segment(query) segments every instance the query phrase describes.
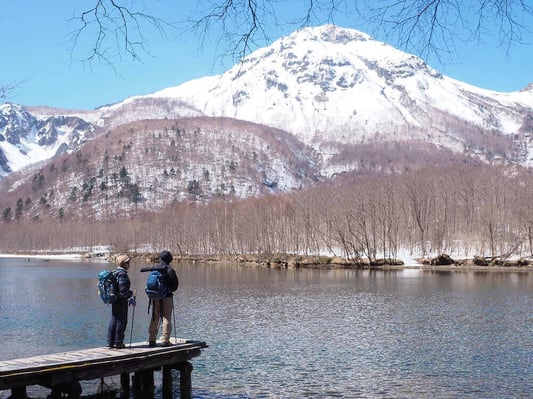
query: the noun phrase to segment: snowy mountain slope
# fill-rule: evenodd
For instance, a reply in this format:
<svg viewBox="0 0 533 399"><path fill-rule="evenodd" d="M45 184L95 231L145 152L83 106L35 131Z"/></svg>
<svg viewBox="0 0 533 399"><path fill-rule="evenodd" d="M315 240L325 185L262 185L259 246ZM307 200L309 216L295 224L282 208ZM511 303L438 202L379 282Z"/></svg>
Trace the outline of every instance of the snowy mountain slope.
<svg viewBox="0 0 533 399"><path fill-rule="evenodd" d="M0 209L15 208L15 203L25 201L20 217L36 220L61 217L84 217L104 219L131 215L136 212L157 211L174 202L189 201L202 202L219 198L235 199L274 193L280 193L311 186L317 181L319 156L288 133L272 128L227 118L204 118L171 120L144 120L122 125L85 143L74 153L54 157L35 172L16 179L15 185L10 183L12 176L0 181Z"/></svg>
<svg viewBox="0 0 533 399"><path fill-rule="evenodd" d="M92 124L79 117L73 116L49 116L40 118L31 114L21 106L7 103L0 106L0 178L13 171L19 170L27 165L46 160L57 154L65 152L78 146L90 137L95 130Z"/></svg>
<svg viewBox="0 0 533 399"><path fill-rule="evenodd" d="M200 79L154 93L147 97L166 99L179 99L189 104L208 116L225 116L264 124L286 130L318 149L325 143L359 143L371 140L427 140L460 152L469 146L469 135L477 136L480 130L488 130L499 136L518 134L527 114L532 112L533 104L532 90L514 93L501 93L485 90L445 77L414 56L404 53L361 32L327 25L319 27L303 29L277 41L270 46L256 51L224 74ZM523 149L514 161L527 162L528 139L521 138L513 150ZM513 147L513 140L509 138L508 146Z"/></svg>
<svg viewBox="0 0 533 399"><path fill-rule="evenodd" d="M147 95L131 97L119 103L88 111L59 110L42 107L29 108L7 104L0 106L0 177L31 163L49 158L58 152L74 150L94 135L104 133L121 125L144 119L168 119L210 116L234 118L284 130L312 147L321 157L322 172L326 177L338 172L354 170L355 160L346 159L352 151L352 146L377 143L406 142L426 143L479 159L533 166L533 84L519 92L502 93L481 89L444 76L417 57L400 51L361 32L332 25L301 29L253 53L222 75L205 77Z"/></svg>
<svg viewBox="0 0 533 399"><path fill-rule="evenodd" d="M78 110L65 110L46 107L28 107L7 103L0 106L0 179L13 171L18 171L29 165L37 164L42 161L47 160L58 154L75 150L92 137L121 125L143 119L171 119L179 117L203 116L202 112L195 109L179 100L170 99L163 101L146 98L137 98L134 102L128 99L118 105L103 107L99 109L90 111Z"/></svg>

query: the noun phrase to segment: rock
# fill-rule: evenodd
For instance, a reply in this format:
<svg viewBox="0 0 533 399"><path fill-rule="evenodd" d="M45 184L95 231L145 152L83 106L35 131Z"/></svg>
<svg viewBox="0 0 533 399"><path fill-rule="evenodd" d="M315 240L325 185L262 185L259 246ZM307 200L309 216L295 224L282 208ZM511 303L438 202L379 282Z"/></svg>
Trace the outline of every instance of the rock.
<svg viewBox="0 0 533 399"><path fill-rule="evenodd" d="M446 254L442 254L438 256L432 259L431 258L430 264L433 265L452 265L456 262L448 255Z"/></svg>

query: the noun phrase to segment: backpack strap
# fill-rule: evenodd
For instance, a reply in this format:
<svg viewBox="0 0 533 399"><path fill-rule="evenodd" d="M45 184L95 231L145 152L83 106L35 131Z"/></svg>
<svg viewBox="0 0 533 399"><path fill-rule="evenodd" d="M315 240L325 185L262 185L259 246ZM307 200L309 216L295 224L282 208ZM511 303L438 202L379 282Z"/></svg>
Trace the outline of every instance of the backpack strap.
<svg viewBox="0 0 533 399"><path fill-rule="evenodd" d="M124 273L125 273L125 270L119 269L118 268L113 271L113 275L116 277L118 277L119 274Z"/></svg>
<svg viewBox="0 0 533 399"><path fill-rule="evenodd" d="M118 279L120 274L125 273L127 273L123 270L119 269L115 269L112 273L113 273L113 278L117 293L117 297L122 298L123 298L120 291L120 287Z"/></svg>

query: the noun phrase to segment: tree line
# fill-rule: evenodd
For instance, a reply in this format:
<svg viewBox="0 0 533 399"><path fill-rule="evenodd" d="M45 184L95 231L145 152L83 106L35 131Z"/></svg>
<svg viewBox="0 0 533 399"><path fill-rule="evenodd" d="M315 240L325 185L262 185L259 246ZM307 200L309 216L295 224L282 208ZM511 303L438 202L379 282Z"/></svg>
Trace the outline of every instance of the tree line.
<svg viewBox="0 0 533 399"><path fill-rule="evenodd" d="M150 252L165 248L182 255L292 254L344 256L355 263L365 260L374 263L383 258L396 258L400 250L408 250L414 255L422 257L437 253L459 253L469 257L478 256L488 257L529 256L533 255L533 176L530 170L515 167L491 166L460 166L441 169L423 169L396 174L378 174L374 173L341 176L330 182L313 188L282 195L274 195L242 200L213 200L206 203L192 202L174 203L158 213L142 211L125 218L102 221L59 218L53 221L13 221L1 225L0 252L87 250L103 245L110 246L113 252Z"/></svg>

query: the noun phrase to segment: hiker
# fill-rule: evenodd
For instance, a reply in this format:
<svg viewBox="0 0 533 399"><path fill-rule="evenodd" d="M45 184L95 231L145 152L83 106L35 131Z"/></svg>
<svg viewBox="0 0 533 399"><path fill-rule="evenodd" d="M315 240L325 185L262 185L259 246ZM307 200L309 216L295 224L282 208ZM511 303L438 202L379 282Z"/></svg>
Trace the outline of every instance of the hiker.
<svg viewBox="0 0 533 399"><path fill-rule="evenodd" d="M131 258L124 254L116 257L116 263L118 266L113 273L115 277L118 293L116 301L112 303L112 314L108 329L107 341L109 348L121 349L125 348L124 339L128 316L128 305L136 306L136 305L133 293L130 289L130 280L127 272L130 266L130 262Z"/></svg>
<svg viewBox="0 0 533 399"><path fill-rule="evenodd" d="M162 331L161 340L162 346L167 346L171 345L170 339L172 328L171 320L173 309L173 292L177 290L179 283L177 275L173 267L169 266L173 259L172 255L168 250L164 250L160 253L158 266L141 268L141 272L151 272L147 279L147 285L146 292L150 299L148 307L148 313L150 309L150 303L152 306L152 316L150 322L148 331L149 335L149 347L156 347L156 338L158 333L159 321L162 320Z"/></svg>

